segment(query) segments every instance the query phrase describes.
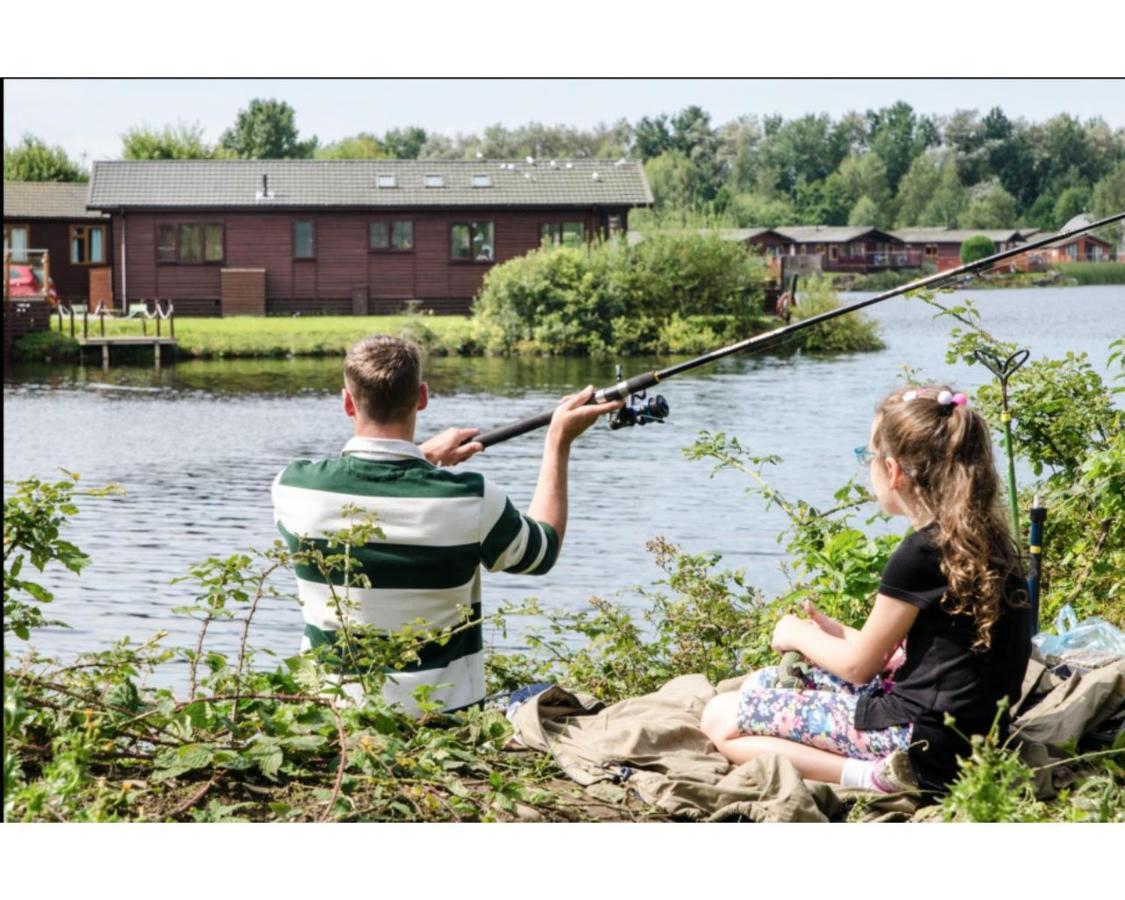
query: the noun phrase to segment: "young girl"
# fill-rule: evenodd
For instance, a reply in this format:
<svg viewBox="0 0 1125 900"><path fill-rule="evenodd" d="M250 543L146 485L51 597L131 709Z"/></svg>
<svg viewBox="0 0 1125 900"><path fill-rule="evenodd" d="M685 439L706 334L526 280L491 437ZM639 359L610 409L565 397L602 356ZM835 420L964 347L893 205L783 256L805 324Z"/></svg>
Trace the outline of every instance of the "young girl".
<svg viewBox="0 0 1125 900"><path fill-rule="evenodd" d="M806 778L889 792L919 787L940 792L957 774L956 755L968 755L967 743L943 723L946 712L954 716L956 729L966 735L988 732L1002 697L1017 701L1030 651L1031 624L1019 558L1001 508L988 426L962 395L943 385L896 390L878 406L867 446L856 451L861 463L869 466L874 493L885 513L907 517L914 528L889 559L872 609L861 630L845 627L806 604L807 619L788 614L776 625L771 642L777 651L797 650L814 665L800 689L778 689L776 667L752 672L739 691L719 694L705 707L701 727L720 751L735 764L769 752L785 754ZM905 639L905 657L895 650Z"/></svg>

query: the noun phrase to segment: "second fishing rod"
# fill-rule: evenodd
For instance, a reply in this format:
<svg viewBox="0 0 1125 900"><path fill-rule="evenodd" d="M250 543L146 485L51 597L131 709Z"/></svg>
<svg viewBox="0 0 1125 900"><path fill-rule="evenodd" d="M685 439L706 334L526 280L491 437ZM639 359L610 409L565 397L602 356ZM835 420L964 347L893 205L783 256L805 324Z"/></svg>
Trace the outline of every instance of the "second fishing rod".
<svg viewBox="0 0 1125 900"><path fill-rule="evenodd" d="M672 377L736 354L761 351L779 345L792 334L911 291L943 284L966 274L990 267L997 263L1040 248L1055 244L1125 219L1125 212L1120 212L1083 227L1023 244L955 268L920 278L902 286L873 296L743 340L660 370L642 373L627 379L619 379L616 384L597 390L589 403L634 399L639 405L630 404L618 413L611 424L616 427L662 421L668 415L668 406L662 397L647 398L646 391ZM549 425L555 409L553 408L522 420L486 431L471 439L488 447Z"/></svg>

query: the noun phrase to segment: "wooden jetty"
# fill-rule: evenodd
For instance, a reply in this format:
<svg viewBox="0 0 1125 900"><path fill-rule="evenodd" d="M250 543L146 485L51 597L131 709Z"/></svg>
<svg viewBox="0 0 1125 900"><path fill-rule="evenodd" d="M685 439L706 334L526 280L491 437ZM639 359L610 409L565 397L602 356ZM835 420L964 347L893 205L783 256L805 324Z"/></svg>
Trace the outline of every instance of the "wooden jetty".
<svg viewBox="0 0 1125 900"><path fill-rule="evenodd" d="M177 339L169 336L125 335L112 335L75 338L82 349L89 347L100 347L103 368L109 368L111 347L128 347L132 348L141 347L152 347L154 354L154 363L158 368L161 364L162 347L170 347L174 350L177 344Z"/></svg>
<svg viewBox="0 0 1125 900"><path fill-rule="evenodd" d="M65 333L64 318L69 317L69 333L84 352L87 347L101 347L102 367L108 369L111 355L111 348L153 348L155 367L160 368L163 348L170 348L174 351L176 347L174 312L171 301L167 302L166 309L158 299L150 313L146 304L138 304L126 318L138 317L141 325L142 334L106 334L105 318L113 314L102 305L91 314L84 306L81 310L81 331L78 330L74 306L66 308L60 303L56 309L59 333ZM90 318L96 319L97 324L96 333L91 335ZM155 334L149 334L148 323L152 319L155 323ZM167 321L167 334L162 334L162 321Z"/></svg>

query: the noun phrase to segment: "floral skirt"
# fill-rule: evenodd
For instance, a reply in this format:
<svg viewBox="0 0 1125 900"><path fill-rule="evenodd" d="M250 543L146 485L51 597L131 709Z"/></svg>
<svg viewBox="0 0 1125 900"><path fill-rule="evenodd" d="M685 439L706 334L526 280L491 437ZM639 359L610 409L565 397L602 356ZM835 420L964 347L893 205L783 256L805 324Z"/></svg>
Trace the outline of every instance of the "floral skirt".
<svg viewBox="0 0 1125 900"><path fill-rule="evenodd" d="M879 759L896 750L906 750L910 743L914 725L897 725L878 730L858 730L855 726L855 711L859 696L883 688L882 678L877 677L865 685L853 685L822 669L813 666L804 677L805 687L801 689L777 688L778 670L775 666L751 672L741 686L737 718L738 729L744 734L780 737L848 757L862 759Z"/></svg>

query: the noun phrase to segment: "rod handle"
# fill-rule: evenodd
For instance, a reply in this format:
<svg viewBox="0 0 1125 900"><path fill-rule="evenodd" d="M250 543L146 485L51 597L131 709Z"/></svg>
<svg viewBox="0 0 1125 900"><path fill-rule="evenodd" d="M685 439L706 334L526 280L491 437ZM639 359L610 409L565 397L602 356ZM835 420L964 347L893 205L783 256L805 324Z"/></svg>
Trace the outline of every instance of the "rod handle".
<svg viewBox="0 0 1125 900"><path fill-rule="evenodd" d="M555 407L528 418L483 432L470 440L481 443L485 448L535 430L547 426L550 422L555 411Z"/></svg>

